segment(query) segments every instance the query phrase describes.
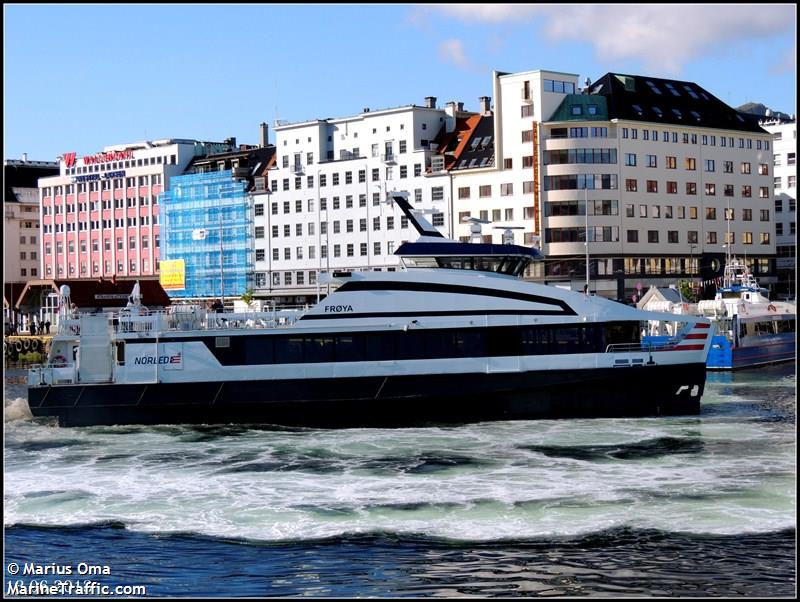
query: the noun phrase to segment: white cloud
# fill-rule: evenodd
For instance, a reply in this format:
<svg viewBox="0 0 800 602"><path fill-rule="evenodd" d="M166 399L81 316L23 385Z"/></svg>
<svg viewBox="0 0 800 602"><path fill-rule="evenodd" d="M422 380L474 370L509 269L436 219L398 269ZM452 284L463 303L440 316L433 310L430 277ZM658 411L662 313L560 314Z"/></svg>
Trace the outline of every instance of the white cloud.
<svg viewBox="0 0 800 602"><path fill-rule="evenodd" d="M466 56L462 42L454 37L439 44L438 51L439 58L446 62L452 63L461 68L470 70L474 68L470 61Z"/></svg>
<svg viewBox="0 0 800 602"><path fill-rule="evenodd" d="M794 45L790 48L785 49L781 55L777 60L776 63L770 66L769 72L774 75L794 74L796 70L796 47Z"/></svg>
<svg viewBox="0 0 800 602"><path fill-rule="evenodd" d="M600 61L611 62L626 59L640 59L646 69L678 74L687 61L701 58L710 52L724 51L733 45L794 30L796 26L796 11L793 5L513 5L506 4L479 5L438 5L435 10L464 20L494 24L541 20L539 32L552 41L582 41L592 44Z"/></svg>

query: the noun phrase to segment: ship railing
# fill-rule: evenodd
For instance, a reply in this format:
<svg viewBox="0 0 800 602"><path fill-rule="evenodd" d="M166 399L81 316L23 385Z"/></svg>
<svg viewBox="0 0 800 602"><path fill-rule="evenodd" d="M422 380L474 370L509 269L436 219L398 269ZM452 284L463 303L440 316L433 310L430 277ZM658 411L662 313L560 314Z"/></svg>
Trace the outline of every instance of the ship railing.
<svg viewBox="0 0 800 602"><path fill-rule="evenodd" d="M113 333L136 333L149 334L171 330L185 331L190 330L268 329L289 327L296 323L308 310L308 306L298 307L289 307L264 311L254 311L218 313L195 306L178 306L171 310L148 311L146 315L135 315L125 310L118 312L110 312L105 315ZM57 334L81 336L81 321L79 316L59 320Z"/></svg>
<svg viewBox="0 0 800 602"><path fill-rule="evenodd" d="M28 369L27 384L35 386L63 384L74 384L77 380L77 375L76 366L73 364L66 365L56 361L43 364L34 364Z"/></svg>
<svg viewBox="0 0 800 602"><path fill-rule="evenodd" d="M69 334L80 335L80 318L61 318L58 323L56 332L60 335L65 335Z"/></svg>
<svg viewBox="0 0 800 602"><path fill-rule="evenodd" d="M205 312L203 317L204 327L209 330L228 329L260 329L288 327L296 323L305 313L307 308L290 308L267 311L252 311L221 313Z"/></svg>

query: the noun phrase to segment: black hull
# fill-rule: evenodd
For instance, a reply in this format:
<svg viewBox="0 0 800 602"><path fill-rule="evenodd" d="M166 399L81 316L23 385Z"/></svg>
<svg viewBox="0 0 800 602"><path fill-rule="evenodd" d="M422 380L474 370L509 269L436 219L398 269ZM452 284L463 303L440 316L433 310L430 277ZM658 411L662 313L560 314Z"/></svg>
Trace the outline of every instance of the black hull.
<svg viewBox="0 0 800 602"><path fill-rule="evenodd" d="M707 368L703 364L663 365L628 368L512 373L453 374L271 381L242 381L165 384L140 384L66 385L29 388L29 405L34 417L57 416L61 426L140 424L264 424L328 428L367 427L394 427L499 420L547 418L625 417L698 414Z"/></svg>

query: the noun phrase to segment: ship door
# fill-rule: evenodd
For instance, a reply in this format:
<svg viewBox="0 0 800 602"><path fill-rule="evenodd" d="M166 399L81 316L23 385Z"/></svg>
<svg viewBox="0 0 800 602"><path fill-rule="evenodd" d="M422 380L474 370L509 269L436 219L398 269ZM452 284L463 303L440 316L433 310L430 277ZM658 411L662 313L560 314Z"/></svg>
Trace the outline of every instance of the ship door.
<svg viewBox="0 0 800 602"><path fill-rule="evenodd" d="M519 328L515 327L500 326L492 327L492 319L488 316L487 321L487 368L487 373L499 373L520 372L521 339Z"/></svg>

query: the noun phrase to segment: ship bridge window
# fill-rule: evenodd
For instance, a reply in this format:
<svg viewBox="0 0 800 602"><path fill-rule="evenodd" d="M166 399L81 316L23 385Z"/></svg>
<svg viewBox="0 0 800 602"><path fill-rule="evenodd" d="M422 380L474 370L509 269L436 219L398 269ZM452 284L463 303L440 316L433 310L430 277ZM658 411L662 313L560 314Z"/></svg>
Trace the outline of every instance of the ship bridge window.
<svg viewBox="0 0 800 602"><path fill-rule="evenodd" d="M444 257L404 257L403 261L407 268L434 268L482 271L499 273L518 277L525 269L530 262L530 258L517 256L480 256L452 257L446 256Z"/></svg>

